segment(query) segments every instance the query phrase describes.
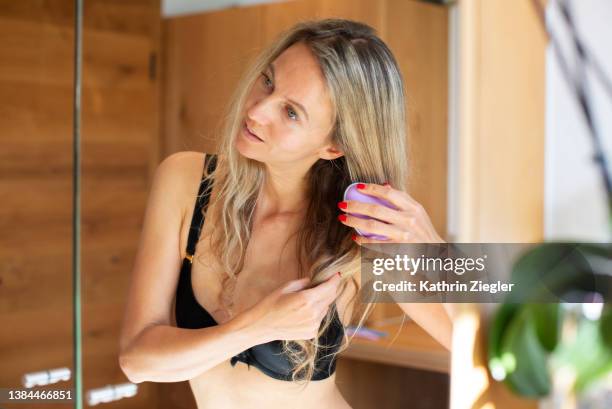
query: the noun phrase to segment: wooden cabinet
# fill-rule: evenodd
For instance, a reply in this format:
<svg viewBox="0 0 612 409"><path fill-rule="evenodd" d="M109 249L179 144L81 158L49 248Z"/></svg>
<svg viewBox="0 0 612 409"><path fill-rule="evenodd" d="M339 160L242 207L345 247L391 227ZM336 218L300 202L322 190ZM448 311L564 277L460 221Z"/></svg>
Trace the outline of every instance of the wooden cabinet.
<svg viewBox="0 0 612 409"><path fill-rule="evenodd" d="M459 97L458 101L459 131L457 143L458 167L457 201L453 210L457 215L457 242L495 243L500 242L537 242L543 240L545 80L545 38L530 0L505 1L499 0L461 0L459 4ZM521 399L511 394L504 385L493 381L486 369L486 329L491 305L460 305L454 328L453 351L465 351L453 354L451 377L451 409L480 408L520 409L537 407L537 401Z"/></svg>
<svg viewBox="0 0 612 409"><path fill-rule="evenodd" d="M59 367L73 368L72 278L72 178L74 30L74 1L0 1L0 7L0 127L2 131L0 155L0 223L2 227L0 239L0 383L2 387L20 387L23 374ZM118 340L130 271L137 247L152 168L159 158L158 89L160 82L155 70L159 52L160 0L119 1L85 0L84 4L81 136L82 171L81 176L81 299L82 303L83 381L85 390L126 381L118 365ZM154 385L141 385L139 396L120 402L121 408L154 406ZM57 388L73 386L71 381L55 384Z"/></svg>

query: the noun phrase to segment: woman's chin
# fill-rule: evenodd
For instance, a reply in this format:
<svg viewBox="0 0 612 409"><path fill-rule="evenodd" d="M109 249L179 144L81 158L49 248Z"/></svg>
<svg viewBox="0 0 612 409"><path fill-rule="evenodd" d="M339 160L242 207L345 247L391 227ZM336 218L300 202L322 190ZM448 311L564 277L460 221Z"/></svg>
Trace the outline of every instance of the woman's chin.
<svg viewBox="0 0 612 409"><path fill-rule="evenodd" d="M243 138L237 138L234 143L234 145L238 153L242 156L249 159L258 160L258 156L254 151L253 153L253 149L250 145L241 139Z"/></svg>

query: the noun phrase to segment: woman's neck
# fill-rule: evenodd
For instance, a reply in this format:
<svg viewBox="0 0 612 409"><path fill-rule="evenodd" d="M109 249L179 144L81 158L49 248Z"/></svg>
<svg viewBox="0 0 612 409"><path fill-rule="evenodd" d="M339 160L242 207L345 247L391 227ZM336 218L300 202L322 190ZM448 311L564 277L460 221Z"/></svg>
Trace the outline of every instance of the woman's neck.
<svg viewBox="0 0 612 409"><path fill-rule="evenodd" d="M303 213L307 207L306 189L307 185L306 172L301 172L296 169L275 170L268 167L262 188L257 201L257 211L262 218L266 218L278 216L285 216L298 215Z"/></svg>

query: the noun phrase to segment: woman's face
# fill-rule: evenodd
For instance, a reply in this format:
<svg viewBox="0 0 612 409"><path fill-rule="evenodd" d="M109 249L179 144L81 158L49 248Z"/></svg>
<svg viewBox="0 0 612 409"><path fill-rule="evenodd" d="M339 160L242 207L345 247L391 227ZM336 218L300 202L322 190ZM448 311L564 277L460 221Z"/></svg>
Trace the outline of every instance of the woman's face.
<svg viewBox="0 0 612 409"><path fill-rule="evenodd" d="M245 104L245 123L261 140L249 136L243 125L236 141L236 147L243 156L265 163L289 163L295 165L302 163L312 164L320 158L333 159L341 155L331 144L329 134L332 129L332 106L322 73L315 58L307 46L301 43L297 43L287 49L260 75L251 88Z"/></svg>

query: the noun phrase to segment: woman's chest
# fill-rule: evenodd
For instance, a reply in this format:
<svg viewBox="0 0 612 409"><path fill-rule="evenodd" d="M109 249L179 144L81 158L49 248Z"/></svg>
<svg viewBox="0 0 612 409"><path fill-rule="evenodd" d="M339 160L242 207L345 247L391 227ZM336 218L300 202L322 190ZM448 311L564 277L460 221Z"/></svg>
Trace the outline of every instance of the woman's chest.
<svg viewBox="0 0 612 409"><path fill-rule="evenodd" d="M210 313L215 320L221 324L232 317L226 309L228 296L234 315L251 307L275 289L290 280L298 278L295 224L284 220L277 219L255 224L250 237L246 244L246 251L243 265L235 280L229 279L225 268L218 261L211 246L212 225L209 220L205 220L202 231L197 243L191 267L191 284L196 301ZM181 251L184 258L189 229L181 231ZM239 255L235 254L232 259L237 259ZM226 290L231 286L231 292ZM227 302L222 302L223 297Z"/></svg>

